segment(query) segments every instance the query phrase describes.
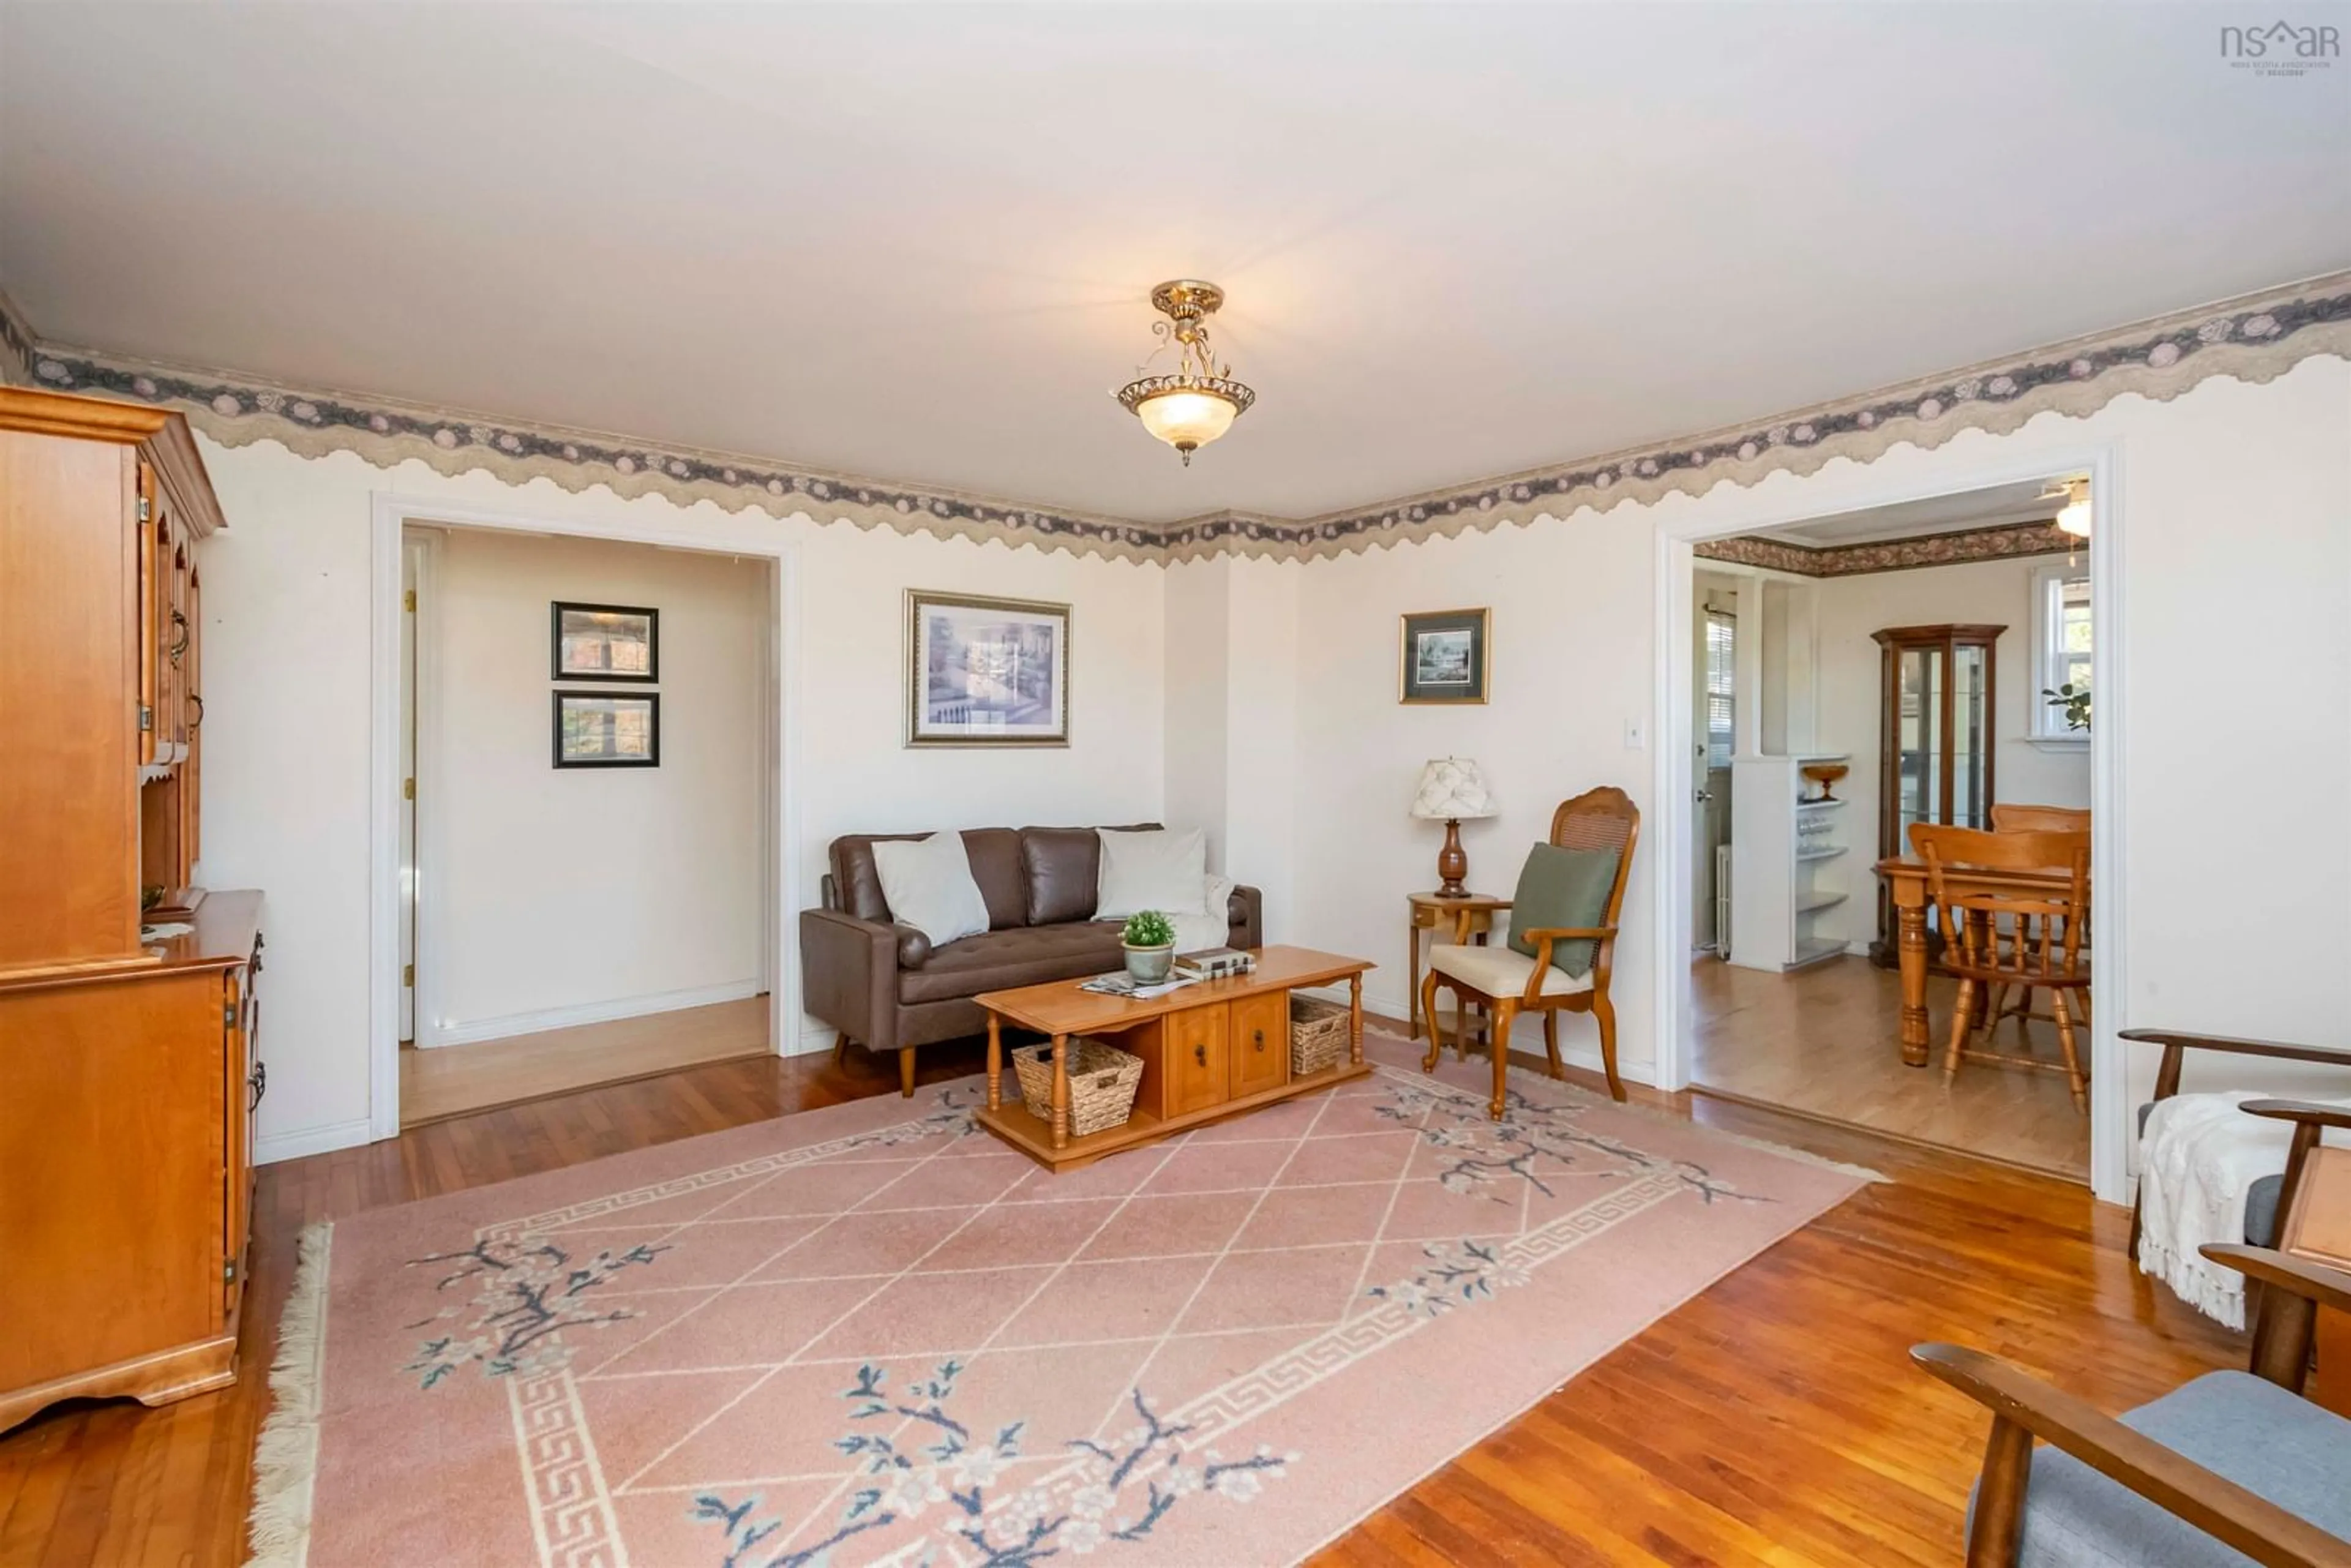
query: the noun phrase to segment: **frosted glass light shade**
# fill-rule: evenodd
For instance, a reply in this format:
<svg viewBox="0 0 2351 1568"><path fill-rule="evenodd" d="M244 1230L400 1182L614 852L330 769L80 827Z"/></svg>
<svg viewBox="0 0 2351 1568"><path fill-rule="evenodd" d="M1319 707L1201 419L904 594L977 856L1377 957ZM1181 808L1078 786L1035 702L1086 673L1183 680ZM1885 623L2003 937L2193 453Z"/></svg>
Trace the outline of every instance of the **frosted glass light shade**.
<svg viewBox="0 0 2351 1568"><path fill-rule="evenodd" d="M2091 534L2092 508L2086 493L2077 492L2059 512L2054 519L2055 526L2062 531L2074 537L2086 538Z"/></svg>
<svg viewBox="0 0 2351 1568"><path fill-rule="evenodd" d="M1198 391L1177 390L1157 394L1140 403L1134 411L1151 435L1186 453L1219 438L1230 429L1240 410L1227 398Z"/></svg>
<svg viewBox="0 0 2351 1568"><path fill-rule="evenodd" d="M1497 808L1479 765L1471 759L1447 758L1431 759L1426 763L1409 814L1417 819L1444 821L1479 819L1496 815Z"/></svg>

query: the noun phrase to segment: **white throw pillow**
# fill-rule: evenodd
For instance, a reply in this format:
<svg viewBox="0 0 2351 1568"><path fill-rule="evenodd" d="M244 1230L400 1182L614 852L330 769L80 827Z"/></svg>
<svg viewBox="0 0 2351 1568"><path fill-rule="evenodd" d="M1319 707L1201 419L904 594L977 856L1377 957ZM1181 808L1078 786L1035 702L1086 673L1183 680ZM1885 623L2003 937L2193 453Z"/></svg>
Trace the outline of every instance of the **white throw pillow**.
<svg viewBox="0 0 2351 1568"><path fill-rule="evenodd" d="M1206 879L1202 913L1177 913L1171 917L1176 929L1176 951L1180 955L1228 946L1230 937L1228 904L1236 884L1230 878L1211 873Z"/></svg>
<svg viewBox="0 0 2351 1568"><path fill-rule="evenodd" d="M1201 831L1097 831L1101 845L1096 919L1123 919L1148 909L1172 915L1205 913L1205 839Z"/></svg>
<svg viewBox="0 0 2351 1568"><path fill-rule="evenodd" d="M935 947L989 929L989 917L984 898L972 874L961 832L946 831L917 841L882 841L872 845L878 879L893 921L922 932Z"/></svg>

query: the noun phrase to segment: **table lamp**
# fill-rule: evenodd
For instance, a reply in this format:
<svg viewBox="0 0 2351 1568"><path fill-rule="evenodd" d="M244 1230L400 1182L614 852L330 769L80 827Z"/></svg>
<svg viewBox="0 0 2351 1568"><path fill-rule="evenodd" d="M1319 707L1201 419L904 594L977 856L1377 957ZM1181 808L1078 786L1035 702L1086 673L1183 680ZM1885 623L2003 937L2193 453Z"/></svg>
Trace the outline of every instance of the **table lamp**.
<svg viewBox="0 0 2351 1568"><path fill-rule="evenodd" d="M1441 881L1437 896L1451 898L1467 897L1467 858L1458 834L1461 820L1492 817L1497 811L1482 771L1474 760L1445 757L1426 762L1410 812L1416 819L1446 821L1447 838L1437 864Z"/></svg>

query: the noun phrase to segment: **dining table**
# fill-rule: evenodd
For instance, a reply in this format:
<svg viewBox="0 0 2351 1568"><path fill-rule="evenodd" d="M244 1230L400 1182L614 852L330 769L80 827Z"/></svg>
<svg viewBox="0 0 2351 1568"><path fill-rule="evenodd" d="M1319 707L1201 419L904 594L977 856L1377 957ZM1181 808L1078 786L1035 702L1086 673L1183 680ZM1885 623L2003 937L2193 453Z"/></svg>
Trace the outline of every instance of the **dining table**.
<svg viewBox="0 0 2351 1568"><path fill-rule="evenodd" d="M1875 870L1887 889L1896 915L1897 954L1901 989L1899 1036L1901 1061L1907 1066L1922 1067L1929 1063L1931 1036L1926 988L1931 966L1928 934L1928 868L1924 858L1905 853L1879 860ZM2071 874L2063 870L2030 871L1995 870L1948 864L1941 868L1946 887L1952 894L1991 893L2062 898L2071 888Z"/></svg>

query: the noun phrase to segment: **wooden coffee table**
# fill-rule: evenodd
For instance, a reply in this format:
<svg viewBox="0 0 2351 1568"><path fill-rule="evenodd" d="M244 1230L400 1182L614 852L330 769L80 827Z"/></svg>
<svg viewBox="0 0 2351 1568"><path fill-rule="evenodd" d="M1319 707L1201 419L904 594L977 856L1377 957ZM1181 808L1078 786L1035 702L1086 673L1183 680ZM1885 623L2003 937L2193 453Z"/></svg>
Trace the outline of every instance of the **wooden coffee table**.
<svg viewBox="0 0 2351 1568"><path fill-rule="evenodd" d="M1290 946L1270 946L1257 951L1258 967L1249 975L1198 983L1146 1001L1088 992L1074 979L982 994L975 999L988 1012L987 1100L977 1119L990 1133L1058 1173L1196 1125L1368 1075L1363 1058L1362 976L1376 966L1367 961ZM1072 1037L1104 1037L1144 1061L1133 1113L1124 1124L1079 1138L1069 1135L1067 1053ZM1301 1077L1290 1072L1290 993L1296 988L1332 984L1343 978L1350 985L1351 1032L1348 1055L1330 1069ZM1051 1041L1053 1088L1049 1117L1001 1099L1005 1023L1047 1034Z"/></svg>

